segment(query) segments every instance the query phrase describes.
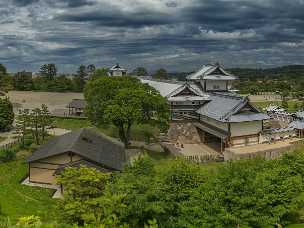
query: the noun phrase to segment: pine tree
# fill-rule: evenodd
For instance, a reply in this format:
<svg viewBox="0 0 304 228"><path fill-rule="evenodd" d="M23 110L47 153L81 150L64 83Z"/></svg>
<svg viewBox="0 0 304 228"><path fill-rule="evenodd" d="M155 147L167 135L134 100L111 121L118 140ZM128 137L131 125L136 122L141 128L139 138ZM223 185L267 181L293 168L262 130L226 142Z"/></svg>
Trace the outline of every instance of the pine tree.
<svg viewBox="0 0 304 228"><path fill-rule="evenodd" d="M30 114L30 125L32 133L33 138L36 144L39 145L40 141L40 126L41 110L39 108L34 108Z"/></svg>
<svg viewBox="0 0 304 228"><path fill-rule="evenodd" d="M25 138L27 134L28 130L28 127L30 127L30 123L29 110L27 109L23 110L19 110L19 115L17 116L16 123L15 133L21 141L22 146L24 147L25 143Z"/></svg>
<svg viewBox="0 0 304 228"><path fill-rule="evenodd" d="M53 121L52 120L51 115L50 117L50 113L47 106L44 104L42 104L41 109L40 116L40 120L41 132L42 140L44 140L46 135L47 135L47 133L46 128L51 125Z"/></svg>

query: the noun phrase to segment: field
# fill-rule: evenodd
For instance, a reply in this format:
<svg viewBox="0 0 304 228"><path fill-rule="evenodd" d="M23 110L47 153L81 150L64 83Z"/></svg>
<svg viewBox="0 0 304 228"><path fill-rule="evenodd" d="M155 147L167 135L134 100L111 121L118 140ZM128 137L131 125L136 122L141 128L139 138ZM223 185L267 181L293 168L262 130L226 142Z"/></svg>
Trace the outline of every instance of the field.
<svg viewBox="0 0 304 228"><path fill-rule="evenodd" d="M21 91L9 91L8 96L11 102L14 103L16 107L32 109L41 106L41 104L46 104L51 112L55 110L56 109L65 109L67 104L73 100L71 99L83 99L83 94L81 93L68 93L46 92L41 92Z"/></svg>
<svg viewBox="0 0 304 228"><path fill-rule="evenodd" d="M270 105L274 105L281 106L282 102L280 101L254 101L256 102L251 102L263 111L266 107ZM298 110L302 106L302 102L301 101L293 100L289 100L288 103L288 111L293 112L297 111L295 108L295 104L296 105L298 106Z"/></svg>
<svg viewBox="0 0 304 228"><path fill-rule="evenodd" d="M52 218L54 218L54 209L55 201L51 197L52 191L47 189L37 188L21 185L20 183L27 175L28 168L27 165L23 159L19 159L11 162L0 164L0 187L1 185L0 194L0 203L1 209L3 214L7 216L14 222L20 217L24 216L33 215L37 215L41 217L44 221L51 221Z"/></svg>

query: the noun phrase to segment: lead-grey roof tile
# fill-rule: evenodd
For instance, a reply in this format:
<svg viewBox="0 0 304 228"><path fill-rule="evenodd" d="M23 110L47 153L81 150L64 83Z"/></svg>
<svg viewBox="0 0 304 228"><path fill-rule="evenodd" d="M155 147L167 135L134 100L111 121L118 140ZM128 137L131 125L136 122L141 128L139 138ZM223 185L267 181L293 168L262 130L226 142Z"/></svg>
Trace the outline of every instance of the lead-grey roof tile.
<svg viewBox="0 0 304 228"><path fill-rule="evenodd" d="M55 137L51 139L32 154L26 161L31 162L58 155L69 152L72 152L80 156L89 160L100 164L106 167L113 168L111 169L121 170L123 166L126 161L126 157L124 145L119 141L115 139L95 131L95 130L87 128L83 128L66 134L61 136Z"/></svg>

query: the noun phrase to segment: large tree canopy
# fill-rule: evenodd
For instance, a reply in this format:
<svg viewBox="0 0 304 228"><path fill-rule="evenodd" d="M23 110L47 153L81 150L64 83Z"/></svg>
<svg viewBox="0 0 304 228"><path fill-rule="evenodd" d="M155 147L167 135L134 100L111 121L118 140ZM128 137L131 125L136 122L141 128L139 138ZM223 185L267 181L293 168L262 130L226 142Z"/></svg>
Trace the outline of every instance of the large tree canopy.
<svg viewBox="0 0 304 228"><path fill-rule="evenodd" d="M73 177L69 175L64 176L67 180L63 183L68 194L66 204L71 206L77 202L79 209L67 206L62 213L72 218L78 218L80 209L86 214L91 211L91 216L82 218L84 223L96 222L96 217L102 224L110 218L115 219L115 227L125 226L134 227L143 227L152 221L160 227L223 227L231 228L240 227L253 227L257 228L272 227L276 224L287 224L301 218L301 208L303 208L304 170L304 151L285 155L277 160L268 161L261 159L236 161L219 164L208 168L206 166L193 164L179 159L159 161L154 161L147 157L136 160L122 172L113 175L113 180L106 183L92 176L84 178L81 173ZM88 194L81 196L83 192L91 190L95 186L105 184L105 188L92 197ZM83 188L79 186L79 178L83 181L87 180ZM71 197L80 195L77 201L72 201ZM108 207L107 213L104 215L105 203ZM70 182L76 183L70 186ZM69 169L67 174L72 173Z"/></svg>
<svg viewBox="0 0 304 228"><path fill-rule="evenodd" d="M117 78L113 77L102 77L98 79L90 81L85 88L85 97L87 101L87 115L94 124L99 125L107 122L113 124L118 128L120 139L127 145L130 138L130 131L133 124L152 120L162 124L166 124L168 120L168 109L166 101L156 90L147 85L142 84L139 80L131 77L121 77Z"/></svg>

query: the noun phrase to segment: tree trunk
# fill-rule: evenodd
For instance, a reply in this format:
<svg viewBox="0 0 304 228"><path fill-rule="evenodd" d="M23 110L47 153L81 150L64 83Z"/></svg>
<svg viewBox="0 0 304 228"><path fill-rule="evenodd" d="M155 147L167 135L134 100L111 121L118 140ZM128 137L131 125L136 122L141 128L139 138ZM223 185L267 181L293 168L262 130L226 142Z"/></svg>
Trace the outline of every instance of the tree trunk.
<svg viewBox="0 0 304 228"><path fill-rule="evenodd" d="M127 126L126 135L126 146L130 145L129 144L131 132L131 128L132 124L131 122L128 122Z"/></svg>
<svg viewBox="0 0 304 228"><path fill-rule="evenodd" d="M118 126L119 136L119 137L121 140L125 145L126 146L127 146L127 142L128 143L126 139L126 134L125 136L124 128L123 124L122 124Z"/></svg>

